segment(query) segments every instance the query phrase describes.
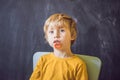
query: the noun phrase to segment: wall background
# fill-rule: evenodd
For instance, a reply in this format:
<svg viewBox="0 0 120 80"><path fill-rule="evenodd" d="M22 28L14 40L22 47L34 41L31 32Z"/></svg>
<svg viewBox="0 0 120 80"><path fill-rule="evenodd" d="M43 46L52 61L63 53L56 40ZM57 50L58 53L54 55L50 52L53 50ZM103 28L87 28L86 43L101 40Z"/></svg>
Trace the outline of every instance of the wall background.
<svg viewBox="0 0 120 80"><path fill-rule="evenodd" d="M51 47L48 46L45 41L43 31L43 26L44 22L48 17L51 14L60 12L69 14L70 15L77 21L78 37L75 43L72 47L73 52L78 54L82 54L91 55L99 57L102 61L103 63L100 78L99 80L120 80L119 74L120 75L119 69L120 67L120 13L120 1L118 0L6 0L0 0L0 80L28 80L32 72L32 58L33 54L37 51L52 51Z"/></svg>

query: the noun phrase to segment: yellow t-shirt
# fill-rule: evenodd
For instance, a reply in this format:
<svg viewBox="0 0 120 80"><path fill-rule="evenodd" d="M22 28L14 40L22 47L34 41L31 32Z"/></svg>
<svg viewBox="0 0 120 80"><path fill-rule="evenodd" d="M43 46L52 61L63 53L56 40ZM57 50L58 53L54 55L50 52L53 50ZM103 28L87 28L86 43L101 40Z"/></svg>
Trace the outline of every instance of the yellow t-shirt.
<svg viewBox="0 0 120 80"><path fill-rule="evenodd" d="M49 54L45 54L47 55L42 56L38 62L38 63L32 74L30 78L30 80L88 80L88 78L86 66L84 62L78 57L75 55L71 57L67 58L60 58L53 55L55 54L51 53Z"/></svg>

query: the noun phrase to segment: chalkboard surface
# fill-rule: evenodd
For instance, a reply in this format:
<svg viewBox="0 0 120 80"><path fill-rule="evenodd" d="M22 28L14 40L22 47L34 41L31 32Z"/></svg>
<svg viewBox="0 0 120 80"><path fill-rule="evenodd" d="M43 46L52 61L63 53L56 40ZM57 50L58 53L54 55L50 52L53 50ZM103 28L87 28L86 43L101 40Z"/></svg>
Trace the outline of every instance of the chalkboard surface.
<svg viewBox="0 0 120 80"><path fill-rule="evenodd" d="M32 72L32 57L35 52L40 51L52 51L52 48L48 46L44 38L43 30L43 26L45 21L51 14L56 13L65 13L71 16L75 19L77 23L78 37L76 41L72 47L72 50L74 53L81 54L91 55L99 57L102 61L103 64L99 80L120 80L120 68L120 35L120 1L118 0L65 0L6 0L0 0L0 80L29 80L29 78Z"/></svg>

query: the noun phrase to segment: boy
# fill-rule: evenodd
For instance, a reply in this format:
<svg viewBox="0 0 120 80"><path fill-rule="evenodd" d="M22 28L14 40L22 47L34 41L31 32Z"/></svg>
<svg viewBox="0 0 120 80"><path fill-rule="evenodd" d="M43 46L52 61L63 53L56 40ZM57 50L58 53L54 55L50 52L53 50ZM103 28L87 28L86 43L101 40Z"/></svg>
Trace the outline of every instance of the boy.
<svg viewBox="0 0 120 80"><path fill-rule="evenodd" d="M69 16L65 14L58 13L50 16L46 21L44 25L44 29L45 37L50 46L53 48L53 52L50 53L42 56L38 62L38 63L35 69L30 78L30 80L88 80L88 78L86 66L84 62L82 60L72 53L71 49L70 49L72 44L73 44L77 36L76 28L76 24L74 20Z"/></svg>

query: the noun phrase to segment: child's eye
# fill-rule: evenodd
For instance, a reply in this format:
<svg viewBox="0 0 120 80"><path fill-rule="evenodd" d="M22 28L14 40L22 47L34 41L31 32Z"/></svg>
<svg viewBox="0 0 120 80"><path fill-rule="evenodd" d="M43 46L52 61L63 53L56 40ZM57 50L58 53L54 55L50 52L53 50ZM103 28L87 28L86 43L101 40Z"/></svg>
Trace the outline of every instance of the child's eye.
<svg viewBox="0 0 120 80"><path fill-rule="evenodd" d="M60 32L65 32L65 30L61 29Z"/></svg>
<svg viewBox="0 0 120 80"><path fill-rule="evenodd" d="M49 33L54 33L54 31L49 31Z"/></svg>

